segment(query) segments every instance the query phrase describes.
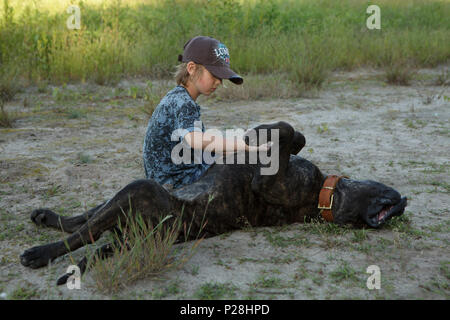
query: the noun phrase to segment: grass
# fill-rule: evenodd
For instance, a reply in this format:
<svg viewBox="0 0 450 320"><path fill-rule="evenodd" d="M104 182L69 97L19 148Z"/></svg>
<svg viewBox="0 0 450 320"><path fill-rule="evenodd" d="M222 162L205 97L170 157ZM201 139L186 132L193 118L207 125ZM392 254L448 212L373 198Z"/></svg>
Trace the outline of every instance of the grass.
<svg viewBox="0 0 450 320"><path fill-rule="evenodd" d="M439 274L433 275L426 283L419 285L421 288L445 298L446 299L450 299L450 287L449 283L450 277L450 261L441 261L439 267Z"/></svg>
<svg viewBox="0 0 450 320"><path fill-rule="evenodd" d="M355 243L359 243L363 242L368 239L368 232L370 232L366 229L360 229L358 230L354 230L353 232L353 236L351 239L351 241Z"/></svg>
<svg viewBox="0 0 450 320"><path fill-rule="evenodd" d="M284 247L293 246L304 247L309 245L309 241L305 236L300 234L300 235L293 236L291 237L283 235L276 231L272 231L267 229L263 231L263 234L266 239L269 243L275 247L279 247L284 248Z"/></svg>
<svg viewBox="0 0 450 320"><path fill-rule="evenodd" d="M386 222L385 228L414 238L419 238L428 236L427 233L418 229L413 225L410 212L406 211L404 214L398 217L394 217Z"/></svg>
<svg viewBox="0 0 450 320"><path fill-rule="evenodd" d="M328 125L327 123L323 123L317 127L317 132L318 134L327 133L329 130Z"/></svg>
<svg viewBox="0 0 450 320"><path fill-rule="evenodd" d="M435 80L434 84L438 86L448 86L450 83L450 77L449 73L450 73L448 70L443 70L438 76Z"/></svg>
<svg viewBox="0 0 450 320"><path fill-rule="evenodd" d="M156 299L161 299L167 297L171 295L176 295L180 293L180 289L179 286L180 282L177 278L177 281L173 281L171 282L166 286L156 291L152 292L152 297L154 297Z"/></svg>
<svg viewBox="0 0 450 320"><path fill-rule="evenodd" d="M230 101L255 100L272 99L276 98L281 99L286 99L300 97L304 95L305 91L299 87L298 83L295 83L295 79L290 79L288 72L277 72L279 71L267 74L250 73L245 76L244 84L239 86L233 85L225 81L223 84L223 88L221 88L209 96L207 100L220 101Z"/></svg>
<svg viewBox="0 0 450 320"><path fill-rule="evenodd" d="M448 280L450 280L450 261L441 261L439 269L441 274Z"/></svg>
<svg viewBox="0 0 450 320"><path fill-rule="evenodd" d="M271 276L260 276L257 281L254 285L260 288L282 288L284 287L281 279L277 277Z"/></svg>
<svg viewBox="0 0 450 320"><path fill-rule="evenodd" d="M286 72L299 91L319 87L325 82L330 71L338 69L351 69L366 65L381 68L399 66L390 78L397 82L408 81L408 69L400 66L405 63L417 67L431 67L449 60L448 31L450 27L447 19L450 8L448 2L415 0L407 1L380 0L377 4L381 7L382 23L381 30L367 30L366 25L368 1L358 0L337 1L245 0L142 1L138 0L104 1L91 0L81 1L55 1L25 2L18 0L1 0L0 5L0 60L6 69L26 83L57 83L93 81L99 84L117 83L123 76L150 76L154 78L170 78L185 41L195 35L202 34L218 38L230 48L232 68L242 74L265 74ZM69 4L79 5L81 14L81 30L71 30L66 27L68 16L66 10Z"/></svg>
<svg viewBox="0 0 450 320"><path fill-rule="evenodd" d="M354 281L356 282L360 280L357 276L357 271L352 268L348 263L349 262L344 262L333 271L329 274L331 278L334 282L339 283L345 280L346 281Z"/></svg>
<svg viewBox="0 0 450 320"><path fill-rule="evenodd" d="M388 84L395 85L399 85L408 86L413 78L415 74L413 67L403 62L397 62L393 64L385 67L385 79Z"/></svg>
<svg viewBox="0 0 450 320"><path fill-rule="evenodd" d="M116 293L139 280L151 277L156 278L168 271L180 268L189 260L202 240L199 236L204 224L193 243L180 247L174 247L183 229L185 234L185 240L189 236L191 225L186 227L186 223L182 223L181 216L175 217L168 215L164 217L155 225L148 221L139 213L133 214L128 212L125 224L121 226L119 234L114 233L111 237L113 256L109 259L99 259L98 255L92 254L89 263L93 270L93 278L98 289L102 292L110 294Z"/></svg>
<svg viewBox="0 0 450 320"><path fill-rule="evenodd" d="M319 220L312 220L311 222L305 223L302 227L308 231L312 232L314 234L319 235L324 238L332 236L341 236L346 234L349 232L349 228L332 223L328 223L322 222Z"/></svg>
<svg viewBox="0 0 450 320"><path fill-rule="evenodd" d="M141 97L144 99L144 105L139 109L143 112L150 118L152 116L153 112L158 104L164 96L171 88L167 85L155 86L151 81L147 81L146 86L143 93ZM137 98L137 90L135 95Z"/></svg>
<svg viewBox="0 0 450 320"><path fill-rule="evenodd" d="M90 155L80 152L78 155L77 163L84 164L92 163L93 161L92 157Z"/></svg>
<svg viewBox="0 0 450 320"><path fill-rule="evenodd" d="M19 79L19 77L16 72L9 70L11 69L2 65L0 69L0 101L7 102L13 99L13 98L21 89L21 85Z"/></svg>
<svg viewBox="0 0 450 320"><path fill-rule="evenodd" d="M13 121L11 116L4 108L4 101L0 99L0 127L12 128L12 123Z"/></svg>
<svg viewBox="0 0 450 320"><path fill-rule="evenodd" d="M8 299L15 300L29 300L33 298L37 299L41 296L40 295L39 291L31 286L22 286L18 287L13 291L9 294Z"/></svg>
<svg viewBox="0 0 450 320"><path fill-rule="evenodd" d="M230 283L207 282L203 284L198 288L194 294L194 298L202 300L208 300L229 299L235 297L236 287Z"/></svg>

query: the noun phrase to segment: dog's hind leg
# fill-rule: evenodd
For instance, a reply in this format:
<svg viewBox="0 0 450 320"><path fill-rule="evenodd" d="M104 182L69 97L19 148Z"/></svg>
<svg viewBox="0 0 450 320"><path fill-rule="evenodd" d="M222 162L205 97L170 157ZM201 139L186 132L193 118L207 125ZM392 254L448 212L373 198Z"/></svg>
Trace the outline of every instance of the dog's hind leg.
<svg viewBox="0 0 450 320"><path fill-rule="evenodd" d="M39 226L43 226L60 230L61 231L71 233L75 232L77 230L93 216L100 208L106 204L106 201L80 215L72 217L68 217L59 215L49 209L45 208L41 208L33 210L30 217L33 223Z"/></svg>
<svg viewBox="0 0 450 320"><path fill-rule="evenodd" d="M93 243L100 237L102 233L115 227L120 223L126 223L128 213L133 215L139 211L148 222L150 220L153 225L157 224L163 216L172 213L174 205L171 201L173 198L166 190L155 181L142 179L131 183L120 191L109 201L99 208L91 218L78 230L64 240L41 246L37 246L27 250L19 257L22 265L34 268L38 268L46 265L51 261L58 257L75 250L89 243Z"/></svg>

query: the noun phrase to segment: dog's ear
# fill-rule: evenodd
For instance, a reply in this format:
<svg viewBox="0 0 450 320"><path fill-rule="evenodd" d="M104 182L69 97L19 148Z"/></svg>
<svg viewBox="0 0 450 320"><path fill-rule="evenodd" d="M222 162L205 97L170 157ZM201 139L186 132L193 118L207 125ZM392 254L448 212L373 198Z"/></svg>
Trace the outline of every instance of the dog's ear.
<svg viewBox="0 0 450 320"><path fill-rule="evenodd" d="M249 145L259 145L269 141L274 143L266 155L270 160L268 164L266 161L261 161L261 165L256 170L252 183L252 191L257 194L269 203L276 205L286 205L285 193L285 175L289 162L295 130L290 124L282 121L276 123L259 125L251 130L249 135L247 132L244 138ZM295 149L301 148L304 140L303 135L299 134L297 137L297 145Z"/></svg>
<svg viewBox="0 0 450 320"><path fill-rule="evenodd" d="M291 148L290 154L297 155L302 149L305 146L306 140L303 134L298 131L295 131Z"/></svg>
<svg viewBox="0 0 450 320"><path fill-rule="evenodd" d="M274 129L274 124L270 125L261 125L257 127L250 129L244 133L243 138L246 144L250 146L257 146L272 140L271 139L271 134L270 129L267 133L267 139L260 139L259 129L268 129L272 126ZM305 137L302 133L298 131L294 131L292 141L292 145L290 150L290 154L294 154L295 155L299 153L305 145L306 141Z"/></svg>

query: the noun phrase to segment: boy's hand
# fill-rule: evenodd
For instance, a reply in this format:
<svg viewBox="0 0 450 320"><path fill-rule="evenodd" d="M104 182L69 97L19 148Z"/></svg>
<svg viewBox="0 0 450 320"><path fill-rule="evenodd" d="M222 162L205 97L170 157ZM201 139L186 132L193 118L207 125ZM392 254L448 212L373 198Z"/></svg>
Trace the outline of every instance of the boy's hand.
<svg viewBox="0 0 450 320"><path fill-rule="evenodd" d="M258 147L258 151L262 151L265 152L269 151L271 147L273 144L273 143L271 140L270 142L263 144Z"/></svg>
<svg viewBox="0 0 450 320"><path fill-rule="evenodd" d="M249 152L256 152L260 151L265 152L269 151L273 143L271 140L270 142L263 144L259 146L249 146L248 149Z"/></svg>

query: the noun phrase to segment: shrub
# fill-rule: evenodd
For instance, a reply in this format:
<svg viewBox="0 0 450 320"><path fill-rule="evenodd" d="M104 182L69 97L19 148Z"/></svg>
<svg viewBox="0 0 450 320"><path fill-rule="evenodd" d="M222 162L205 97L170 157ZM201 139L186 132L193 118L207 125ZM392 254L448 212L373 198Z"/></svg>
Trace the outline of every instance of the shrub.
<svg viewBox="0 0 450 320"><path fill-rule="evenodd" d="M146 221L140 213L133 214L128 213L125 225L119 228L121 232L112 234L112 245L114 253L110 259L100 259L94 254L89 263L93 270L93 278L99 290L106 293L114 293L139 280L149 277L156 277L170 270L182 267L191 257L202 240L199 235L205 224L203 224L193 243L174 247L184 227L186 240L191 230L181 220L182 215L177 217L170 215L163 217L156 226Z"/></svg>

